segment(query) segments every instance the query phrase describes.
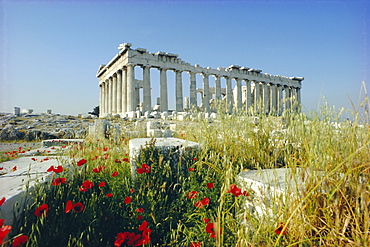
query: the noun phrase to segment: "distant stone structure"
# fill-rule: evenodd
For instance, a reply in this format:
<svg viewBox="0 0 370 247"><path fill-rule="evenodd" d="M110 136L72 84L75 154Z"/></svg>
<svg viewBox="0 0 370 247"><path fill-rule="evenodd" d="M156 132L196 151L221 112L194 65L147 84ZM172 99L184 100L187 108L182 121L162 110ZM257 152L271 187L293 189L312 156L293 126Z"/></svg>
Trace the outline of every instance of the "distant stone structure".
<svg viewBox="0 0 370 247"><path fill-rule="evenodd" d="M16 116L20 116L20 108L18 107L14 107L14 115Z"/></svg>
<svg viewBox="0 0 370 247"><path fill-rule="evenodd" d="M160 73L160 81L159 86L160 92L158 111L165 112L169 110L168 100L167 71L175 71L175 82L176 112L184 111L184 101L182 77L182 72L187 72L190 76L190 83L189 108L198 107L197 92L201 94L201 106L205 112L212 112L210 100L226 100L227 112L238 111L246 111L250 113L262 112L279 115L285 110L298 109L301 101L300 89L303 77L287 77L267 74L258 69L243 67L236 65L232 65L227 68L221 67L214 69L201 67L197 64L193 65L183 61L175 54L163 52L152 53L143 48L131 49L132 44L128 43L119 44L119 51L108 64L100 66L97 72L100 90L100 117L118 114L122 117L131 117L138 116L137 112L141 110L141 115L146 112L151 112L153 109L151 104L152 100L150 74L150 68L157 68ZM143 80L135 79L135 66L143 68ZM201 90L196 88L196 73L201 74L203 78ZM209 76L214 76L214 87L210 87ZM226 88L221 88L221 80L225 80ZM232 79L236 86L232 89Z"/></svg>

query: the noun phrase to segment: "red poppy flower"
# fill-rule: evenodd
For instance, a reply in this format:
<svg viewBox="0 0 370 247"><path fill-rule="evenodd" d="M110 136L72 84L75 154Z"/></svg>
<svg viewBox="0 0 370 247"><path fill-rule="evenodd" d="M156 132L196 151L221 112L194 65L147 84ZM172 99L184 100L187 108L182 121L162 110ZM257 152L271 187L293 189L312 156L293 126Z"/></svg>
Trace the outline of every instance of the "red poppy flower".
<svg viewBox="0 0 370 247"><path fill-rule="evenodd" d="M134 189L130 189L130 192L133 193L136 191Z"/></svg>
<svg viewBox="0 0 370 247"><path fill-rule="evenodd" d="M135 242L140 239L141 235L142 234L137 234L137 235L134 233L132 233L130 237L128 239L127 245L136 245L136 244Z"/></svg>
<svg viewBox="0 0 370 247"><path fill-rule="evenodd" d="M191 242L190 246L188 247L201 247L201 242Z"/></svg>
<svg viewBox="0 0 370 247"><path fill-rule="evenodd" d="M80 191L85 192L93 187L93 183L91 181L87 180L83 182L79 189Z"/></svg>
<svg viewBox="0 0 370 247"><path fill-rule="evenodd" d="M197 159L198 158L193 158L193 161L196 161Z"/></svg>
<svg viewBox="0 0 370 247"><path fill-rule="evenodd" d="M135 210L137 211L135 212L142 213L144 212L144 208L139 208Z"/></svg>
<svg viewBox="0 0 370 247"><path fill-rule="evenodd" d="M247 196L249 195L246 191L242 192L242 189L237 187L235 184L231 184L229 190L228 189L227 193L231 193L235 196L237 197L241 195Z"/></svg>
<svg viewBox="0 0 370 247"><path fill-rule="evenodd" d="M42 216L46 217L49 209L48 204L43 204L37 208L34 213L37 217L44 217Z"/></svg>
<svg viewBox="0 0 370 247"><path fill-rule="evenodd" d="M52 181L52 185L56 186L61 184L64 183L65 185L66 181L66 178L57 178Z"/></svg>
<svg viewBox="0 0 370 247"><path fill-rule="evenodd" d="M141 174L145 172L146 173L150 173L150 169L151 169L148 165L144 163L143 165L142 163L142 167L137 169L137 171L140 175Z"/></svg>
<svg viewBox="0 0 370 247"><path fill-rule="evenodd" d="M143 231L147 228L148 224L148 222L144 220L140 226L138 228L139 231Z"/></svg>
<svg viewBox="0 0 370 247"><path fill-rule="evenodd" d="M210 203L210 199L206 197L207 198L203 198L201 201L202 204L204 205L208 205Z"/></svg>
<svg viewBox="0 0 370 247"><path fill-rule="evenodd" d="M212 189L214 187L214 183L207 183L207 188Z"/></svg>
<svg viewBox="0 0 370 247"><path fill-rule="evenodd" d="M18 247L24 245L28 240L28 236L24 235L21 235L17 237L13 240L13 242L11 246L14 247Z"/></svg>
<svg viewBox="0 0 370 247"><path fill-rule="evenodd" d="M77 166L81 166L85 164L87 161L86 159L82 159L77 162Z"/></svg>
<svg viewBox="0 0 370 247"><path fill-rule="evenodd" d="M5 168L1 167L0 166L0 170L3 170Z"/></svg>
<svg viewBox="0 0 370 247"><path fill-rule="evenodd" d="M198 201L194 204L194 206L200 209L204 207L202 206L208 205L210 203L210 199L208 198L203 198L202 200Z"/></svg>
<svg viewBox="0 0 370 247"><path fill-rule="evenodd" d="M54 170L55 173L61 173L63 171L63 167L61 166L57 166Z"/></svg>
<svg viewBox="0 0 370 247"><path fill-rule="evenodd" d="M197 197L197 193L199 192L195 191L191 191L193 192L188 192L186 195L186 196L188 199L192 199L196 197Z"/></svg>
<svg viewBox="0 0 370 247"><path fill-rule="evenodd" d="M84 205L81 203L75 203L74 205L70 199L66 204L65 213L69 213L72 210L77 213L79 213L83 211L84 209Z"/></svg>
<svg viewBox="0 0 370 247"><path fill-rule="evenodd" d="M95 173L100 173L104 168L105 170L105 166L100 165L96 168L93 168L92 172L93 171Z"/></svg>
<svg viewBox="0 0 370 247"><path fill-rule="evenodd" d="M0 206L2 206L6 199L4 196L1 200L0 198Z"/></svg>
<svg viewBox="0 0 370 247"><path fill-rule="evenodd" d="M151 243L150 242L150 236L152 232L152 230L148 228L145 228L142 233L142 235L140 239L136 242L135 246L143 245Z"/></svg>
<svg viewBox="0 0 370 247"><path fill-rule="evenodd" d="M114 195L112 193L108 193L107 195L106 193L106 197L112 197Z"/></svg>
<svg viewBox="0 0 370 247"><path fill-rule="evenodd" d="M188 171L195 171L195 169L193 168L189 168Z"/></svg>
<svg viewBox="0 0 370 247"><path fill-rule="evenodd" d="M285 227L284 223L280 223L279 227L277 229L276 228L274 232L279 235L281 234L284 235L287 233L287 228L284 229L284 225Z"/></svg>
<svg viewBox="0 0 370 247"><path fill-rule="evenodd" d="M143 218L143 216L139 215L137 217L138 220L142 220Z"/></svg>
<svg viewBox="0 0 370 247"><path fill-rule="evenodd" d="M214 224L215 223L208 223L206 226L206 232L211 234L210 237L213 238L215 237Z"/></svg>
<svg viewBox="0 0 370 247"><path fill-rule="evenodd" d="M116 239L114 243L114 246L119 247L120 247L122 243L126 240L126 234L122 233L118 233L116 237Z"/></svg>
<svg viewBox="0 0 370 247"><path fill-rule="evenodd" d="M211 219L205 218L203 220L204 223L208 223L210 220Z"/></svg>
<svg viewBox="0 0 370 247"><path fill-rule="evenodd" d="M116 171L114 172L113 172L111 176L113 177L117 177L119 173Z"/></svg>
<svg viewBox="0 0 370 247"><path fill-rule="evenodd" d="M103 181L99 183L101 184L98 185L98 187L104 187L106 184L107 183Z"/></svg>
<svg viewBox="0 0 370 247"><path fill-rule="evenodd" d="M122 161L126 162L130 162L129 158L123 158Z"/></svg>
<svg viewBox="0 0 370 247"><path fill-rule="evenodd" d="M127 204L131 203L131 197L126 197L124 201L125 204Z"/></svg>
<svg viewBox="0 0 370 247"><path fill-rule="evenodd" d="M83 211L85 206L83 204L78 202L78 203L73 204L73 208L74 212L79 213Z"/></svg>
<svg viewBox="0 0 370 247"><path fill-rule="evenodd" d="M2 244L3 240L10 231L11 231L12 227L8 225L5 226L0 228L0 245Z"/></svg>
<svg viewBox="0 0 370 247"><path fill-rule="evenodd" d="M31 158L32 161L36 161L38 159L34 158Z"/></svg>
<svg viewBox="0 0 370 247"><path fill-rule="evenodd" d="M104 148L103 149L104 153L105 152L109 150L109 149L110 148L106 147Z"/></svg>
<svg viewBox="0 0 370 247"><path fill-rule="evenodd" d="M17 166L15 166L10 170L12 171L16 171L17 170Z"/></svg>
<svg viewBox="0 0 370 247"><path fill-rule="evenodd" d="M200 209L203 208L203 205L201 201L198 201L194 203L194 205L195 207Z"/></svg>
<svg viewBox="0 0 370 247"><path fill-rule="evenodd" d="M115 163L120 163L122 162L118 159L115 159Z"/></svg>
<svg viewBox="0 0 370 247"><path fill-rule="evenodd" d="M206 226L206 232L209 233L210 233L210 238L216 238L215 225L214 223L208 223ZM222 229L220 227L219 231L220 229L220 234L222 233Z"/></svg>

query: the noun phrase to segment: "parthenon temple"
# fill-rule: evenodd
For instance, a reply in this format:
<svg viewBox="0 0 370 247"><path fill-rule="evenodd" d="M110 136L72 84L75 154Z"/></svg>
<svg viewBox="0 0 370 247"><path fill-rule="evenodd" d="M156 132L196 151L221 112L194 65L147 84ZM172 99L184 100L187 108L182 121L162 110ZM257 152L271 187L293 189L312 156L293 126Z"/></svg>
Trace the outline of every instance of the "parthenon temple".
<svg viewBox="0 0 370 247"><path fill-rule="evenodd" d="M174 111L181 112L196 108L208 113L214 110L215 102L224 102L225 109L228 113L244 111L249 114L262 113L280 115L287 110L298 110L301 102L301 84L304 77L288 77L267 74L258 69L243 67L236 65L232 65L227 68L221 66L216 69L202 67L197 64L193 65L181 60L178 55L164 52L151 53L142 48L132 49L130 43L119 44L119 52L105 65L99 67L97 74L100 90L100 116L119 115L123 117L132 117L155 111L163 112ZM167 77L167 71L173 71L175 77L174 88L174 92L170 92ZM159 85L152 85L150 72L152 68L159 70ZM189 90L183 90L183 72L187 72L189 79ZM202 75L202 88L197 88L196 74ZM134 79L138 68L142 70L142 80ZM154 97L152 88L159 89L159 97ZM175 99L173 106L169 105L169 95ZM210 75L214 85L210 87ZM184 91L188 92L188 96L184 96ZM221 88L221 84L225 84L225 88ZM152 105L152 100L158 102Z"/></svg>

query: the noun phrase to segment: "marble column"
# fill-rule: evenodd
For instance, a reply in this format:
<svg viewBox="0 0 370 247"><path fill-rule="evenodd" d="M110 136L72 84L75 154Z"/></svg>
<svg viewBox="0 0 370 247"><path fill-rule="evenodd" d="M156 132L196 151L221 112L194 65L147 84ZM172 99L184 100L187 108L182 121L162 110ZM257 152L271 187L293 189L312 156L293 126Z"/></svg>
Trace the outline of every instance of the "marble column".
<svg viewBox="0 0 370 247"><path fill-rule="evenodd" d="M231 78L227 77L226 78L226 109L229 114L233 113L232 112L232 89Z"/></svg>
<svg viewBox="0 0 370 247"><path fill-rule="evenodd" d="M122 114L122 72L123 71L119 70L117 72L117 101L116 105L117 105L116 113L120 114L121 112Z"/></svg>
<svg viewBox="0 0 370 247"><path fill-rule="evenodd" d="M178 71L178 70L174 73L176 73L176 111L178 112L182 112L184 107L183 106L183 99L182 82L182 71Z"/></svg>
<svg viewBox="0 0 370 247"><path fill-rule="evenodd" d="M277 113L277 85L273 84L270 84L270 91L271 95L270 102L270 113L275 114Z"/></svg>
<svg viewBox="0 0 370 247"><path fill-rule="evenodd" d="M237 110L241 110L242 108L242 90L241 79L236 78L235 81L236 79L236 104L235 106Z"/></svg>
<svg viewBox="0 0 370 247"><path fill-rule="evenodd" d="M218 100L221 100L222 99L221 96L221 84L220 77L215 75L212 76L215 78L215 96L217 97L214 97Z"/></svg>
<svg viewBox="0 0 370 247"><path fill-rule="evenodd" d="M135 82L134 65L132 64L127 64L127 112L132 112L136 111L136 105Z"/></svg>
<svg viewBox="0 0 370 247"><path fill-rule="evenodd" d="M250 109L252 106L252 100L251 89L251 85L249 80L245 80L246 84L246 96L245 94L246 100L245 107L247 113L249 113Z"/></svg>
<svg viewBox="0 0 370 247"><path fill-rule="evenodd" d="M108 90L107 79L103 84L104 89L103 102L103 110L104 114L107 114L108 110Z"/></svg>
<svg viewBox="0 0 370 247"><path fill-rule="evenodd" d="M150 76L150 67L148 66L143 66L143 112L150 112L151 110L151 93Z"/></svg>
<svg viewBox="0 0 370 247"><path fill-rule="evenodd" d="M159 69L160 71L160 108L161 112L167 112L168 110L168 99L167 82L166 69L161 68Z"/></svg>
<svg viewBox="0 0 370 247"><path fill-rule="evenodd" d="M112 111L110 112L114 113L117 113L117 74L113 74L112 79Z"/></svg>
<svg viewBox="0 0 370 247"><path fill-rule="evenodd" d="M210 101L209 84L209 75L202 73L203 81L203 95L202 99L203 107L205 112L210 112Z"/></svg>
<svg viewBox="0 0 370 247"><path fill-rule="evenodd" d="M284 109L285 111L290 110L291 105L290 104L291 96L290 87L288 86L284 86Z"/></svg>
<svg viewBox="0 0 370 247"><path fill-rule="evenodd" d="M190 72L187 73L190 75L190 110L193 107L197 107L197 100L196 83L196 73Z"/></svg>
<svg viewBox="0 0 370 247"><path fill-rule="evenodd" d="M99 96L99 111L101 116L103 113L103 86L102 82L99 86L100 91L98 92L100 93Z"/></svg>
<svg viewBox="0 0 370 247"><path fill-rule="evenodd" d="M108 81L108 109L107 113L110 114L112 113L112 100L113 96L112 94L113 92L112 88L113 80L111 76Z"/></svg>
<svg viewBox="0 0 370 247"><path fill-rule="evenodd" d="M278 115L281 115L283 111L283 102L282 97L283 93L282 92L283 88L282 86L278 84L277 87L277 111Z"/></svg>
<svg viewBox="0 0 370 247"><path fill-rule="evenodd" d="M296 94L298 106L300 107L301 103L301 91L300 93L301 88L296 88Z"/></svg>
<svg viewBox="0 0 370 247"><path fill-rule="evenodd" d="M264 114L268 113L269 111L269 100L270 96L269 91L269 87L268 83L264 82L263 85L263 91L262 95L263 99L263 110Z"/></svg>
<svg viewBox="0 0 370 247"><path fill-rule="evenodd" d="M127 71L126 67L123 67L122 70L122 89L121 93L122 97L122 112L124 115L127 111Z"/></svg>
<svg viewBox="0 0 370 247"><path fill-rule="evenodd" d="M256 81L254 81L254 105L255 109L254 109L256 113L259 113L260 112L261 104L261 98L260 83Z"/></svg>

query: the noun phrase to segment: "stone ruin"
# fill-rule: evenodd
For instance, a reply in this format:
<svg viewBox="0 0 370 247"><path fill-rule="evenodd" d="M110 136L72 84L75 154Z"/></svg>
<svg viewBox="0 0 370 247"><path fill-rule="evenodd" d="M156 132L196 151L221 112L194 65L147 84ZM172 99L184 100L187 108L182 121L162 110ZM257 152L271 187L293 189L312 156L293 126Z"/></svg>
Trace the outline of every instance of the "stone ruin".
<svg viewBox="0 0 370 247"><path fill-rule="evenodd" d="M262 73L262 70L234 65L229 66L228 68L220 67L216 69L202 67L197 64L193 65L182 60L175 54L164 52L151 53L142 48L132 49L130 43L119 44L119 52L105 65L100 66L96 75L99 79L100 97L100 116L105 117L112 115L134 118L148 114L154 110L169 112L167 71L173 71L175 75L175 111L180 112L198 106L197 93L201 94L201 102L200 107L205 112L212 112L212 101L223 100L229 113L236 111L243 111L255 113L265 113L281 115L284 110L299 110L301 99L300 91L303 77L287 77ZM190 94L187 98L183 96L182 72L187 72L190 76ZM160 85L151 85L150 74L152 68L158 69L160 74ZM152 94L151 87L160 87L160 95L156 106L152 106ZM142 67L143 80L135 80L135 67ZM196 88L196 74L201 74L203 78L202 88ZM209 76L214 76L214 87L210 87ZM221 88L221 80L225 80L226 88ZM232 79L236 86L232 89Z"/></svg>

